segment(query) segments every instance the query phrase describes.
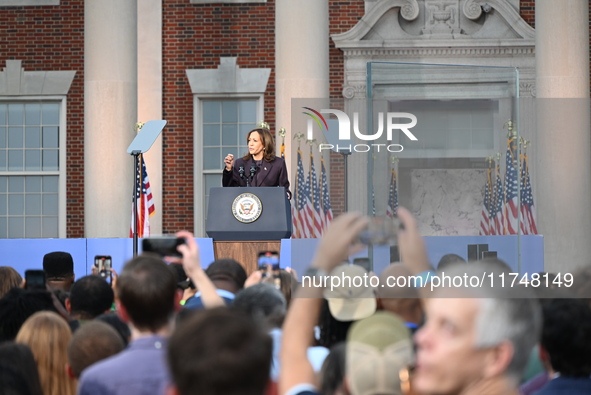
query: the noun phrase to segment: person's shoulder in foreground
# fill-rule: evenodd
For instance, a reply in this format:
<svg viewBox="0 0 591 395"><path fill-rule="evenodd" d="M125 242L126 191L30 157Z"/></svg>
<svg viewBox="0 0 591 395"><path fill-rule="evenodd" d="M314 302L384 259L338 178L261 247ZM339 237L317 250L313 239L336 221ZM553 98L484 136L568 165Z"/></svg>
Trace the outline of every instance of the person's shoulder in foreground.
<svg viewBox="0 0 591 395"><path fill-rule="evenodd" d="M150 336L133 341L125 351L91 366L83 372L79 382L78 395L119 394L163 394L170 381L170 377L166 363L166 351L167 339L160 336Z"/></svg>

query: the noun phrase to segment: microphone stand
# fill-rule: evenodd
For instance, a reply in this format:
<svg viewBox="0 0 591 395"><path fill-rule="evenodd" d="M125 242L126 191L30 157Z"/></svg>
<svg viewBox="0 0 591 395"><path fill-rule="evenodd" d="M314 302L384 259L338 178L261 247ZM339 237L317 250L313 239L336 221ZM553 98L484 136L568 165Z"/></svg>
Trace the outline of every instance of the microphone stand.
<svg viewBox="0 0 591 395"><path fill-rule="evenodd" d="M248 187L249 185L249 181L247 176L246 179L244 173L245 171L243 166L240 166L238 171L239 173L240 178L246 181L246 186Z"/></svg>
<svg viewBox="0 0 591 395"><path fill-rule="evenodd" d="M251 164L250 169L250 180L252 184L252 181L257 172L257 168L255 164ZM248 184L247 185L248 187Z"/></svg>

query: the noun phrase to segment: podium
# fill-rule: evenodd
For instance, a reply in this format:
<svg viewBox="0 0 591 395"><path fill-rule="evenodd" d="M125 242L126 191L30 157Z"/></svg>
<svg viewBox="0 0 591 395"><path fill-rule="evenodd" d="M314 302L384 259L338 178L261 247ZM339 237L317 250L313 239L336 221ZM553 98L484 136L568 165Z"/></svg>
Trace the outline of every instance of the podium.
<svg viewBox="0 0 591 395"><path fill-rule="evenodd" d="M292 229L291 206L283 187L219 187L210 189L206 227L206 233L214 240L214 253L215 259L224 258L233 258L243 265L248 274L257 269L257 256L259 251L279 251L281 239L291 237Z"/></svg>

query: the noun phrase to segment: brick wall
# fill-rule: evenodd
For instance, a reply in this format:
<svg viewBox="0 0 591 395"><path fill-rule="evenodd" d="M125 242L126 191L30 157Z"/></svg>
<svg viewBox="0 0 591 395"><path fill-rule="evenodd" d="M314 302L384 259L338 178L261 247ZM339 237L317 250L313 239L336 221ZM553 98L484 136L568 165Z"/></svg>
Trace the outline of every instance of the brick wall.
<svg viewBox="0 0 591 395"><path fill-rule="evenodd" d="M166 132L163 136L163 195L163 231L168 234L182 228L193 229L194 224L193 215L194 190L193 171L194 154L193 149L193 100L185 69L217 68L220 57L237 57L237 65L242 68L272 68L265 96L265 118L273 131L275 127L275 100L274 45L275 5L273 1L251 4L190 4L188 0L163 0L163 67L164 71L163 116L168 122Z"/></svg>
<svg viewBox="0 0 591 395"><path fill-rule="evenodd" d="M4 68L7 60L22 60L22 67L28 71L75 70L76 74L67 97L68 114L67 123L67 237L75 238L84 236L84 124L83 101L84 69L83 61L84 49L84 15L83 0L61 0L60 6L10 7L0 7L0 26L2 30L2 38L0 42L0 68Z"/></svg>
<svg viewBox="0 0 591 395"><path fill-rule="evenodd" d="M535 28L535 0L521 0L520 3L520 14L523 19L531 26Z"/></svg>
<svg viewBox="0 0 591 395"><path fill-rule="evenodd" d="M217 68L220 57L237 56L239 66L245 68L272 68L265 98L265 120L275 129L275 95L274 50L275 2L270 0L266 3L246 4L190 4L188 0L163 0L163 64L164 74L163 115L168 121L167 132L164 136L163 202L164 232L172 232L182 228L193 229L193 161L193 101L185 70L199 68ZM76 75L68 95L67 180L67 237L84 237L84 161L83 96L84 74L83 57L84 53L83 0L61 0L60 6L14 7L0 7L0 25L3 31L3 38L0 42L0 68L5 67L5 59L21 59L25 71L76 70ZM330 35L350 30L364 14L364 0L339 1L329 0ZM342 155L330 154L332 206L336 215L344 210L344 172ZM343 56L329 37L329 59L330 97L340 100L343 82ZM535 20L535 0L521 0L520 11L522 17L533 27Z"/></svg>

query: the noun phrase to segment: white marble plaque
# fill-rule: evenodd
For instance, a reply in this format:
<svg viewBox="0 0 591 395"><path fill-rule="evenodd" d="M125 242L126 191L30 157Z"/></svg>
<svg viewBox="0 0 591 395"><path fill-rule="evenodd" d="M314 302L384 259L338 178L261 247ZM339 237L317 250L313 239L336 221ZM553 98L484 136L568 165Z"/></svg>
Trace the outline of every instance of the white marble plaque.
<svg viewBox="0 0 591 395"><path fill-rule="evenodd" d="M411 210L418 218L420 233L424 236L455 236L478 235L480 216L483 200L483 193L486 180L486 170L482 169L417 169L411 171Z"/></svg>

